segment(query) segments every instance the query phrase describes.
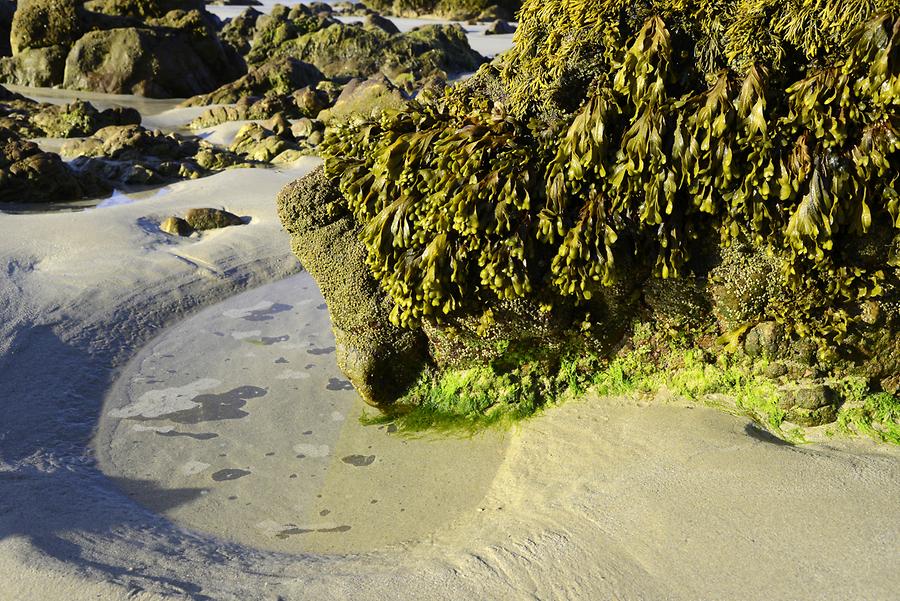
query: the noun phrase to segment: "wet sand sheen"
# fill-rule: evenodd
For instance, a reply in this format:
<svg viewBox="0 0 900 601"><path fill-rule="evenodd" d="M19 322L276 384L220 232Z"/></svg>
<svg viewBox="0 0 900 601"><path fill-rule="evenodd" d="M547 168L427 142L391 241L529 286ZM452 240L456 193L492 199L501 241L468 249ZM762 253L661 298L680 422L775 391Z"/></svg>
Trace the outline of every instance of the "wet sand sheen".
<svg viewBox="0 0 900 601"><path fill-rule="evenodd" d="M336 366L329 318L314 282L306 273L234 297L207 309L164 332L131 362L108 398L96 440L102 469L122 484L133 499L183 525L260 548L294 552L309 551L332 553L364 552L427 538L481 503L504 457L508 435L496 431L470 439L408 439L399 437L392 427L364 427L357 421L364 405Z"/></svg>

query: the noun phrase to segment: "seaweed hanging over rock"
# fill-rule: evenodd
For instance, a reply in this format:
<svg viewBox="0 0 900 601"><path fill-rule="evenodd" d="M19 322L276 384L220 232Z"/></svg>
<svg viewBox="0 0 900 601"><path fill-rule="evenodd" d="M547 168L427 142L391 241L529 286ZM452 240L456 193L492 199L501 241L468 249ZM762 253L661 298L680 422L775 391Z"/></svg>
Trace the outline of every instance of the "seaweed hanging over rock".
<svg viewBox="0 0 900 601"><path fill-rule="evenodd" d="M423 97L377 119L356 120L329 128L322 146L328 171L358 223L369 269L393 302L391 321L405 327L424 327L432 339L463 339L463 347L496 340L497 316L524 326L535 321L532 308L516 317L516 307L536 307L542 313L567 315L566 323L529 341L546 345L554 339L608 355L632 321L642 317L694 340L716 340L731 351L759 324L775 323L790 349L811 344L812 363L829 374L864 373L874 388L889 388L898 346L880 332L896 330L899 320L897 253L900 250L900 5L895 0L764 2L759 0L644 1L555 0L524 3L513 50L439 97Z"/></svg>

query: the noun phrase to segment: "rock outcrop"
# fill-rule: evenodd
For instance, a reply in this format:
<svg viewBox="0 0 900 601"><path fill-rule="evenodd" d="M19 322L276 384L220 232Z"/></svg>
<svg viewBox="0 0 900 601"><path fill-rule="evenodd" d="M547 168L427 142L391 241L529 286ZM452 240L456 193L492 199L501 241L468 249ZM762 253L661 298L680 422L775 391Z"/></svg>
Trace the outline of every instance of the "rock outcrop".
<svg viewBox="0 0 900 601"><path fill-rule="evenodd" d="M279 214L291 236L293 249L303 266L316 280L329 307L336 340L337 363L366 402L375 406L390 404L416 379L428 360L425 339L421 332L401 329L391 325L388 319L391 304L370 273L365 261L365 250L358 238L359 226L343 206L338 191L320 167L307 177L292 184L283 190L278 199Z"/></svg>

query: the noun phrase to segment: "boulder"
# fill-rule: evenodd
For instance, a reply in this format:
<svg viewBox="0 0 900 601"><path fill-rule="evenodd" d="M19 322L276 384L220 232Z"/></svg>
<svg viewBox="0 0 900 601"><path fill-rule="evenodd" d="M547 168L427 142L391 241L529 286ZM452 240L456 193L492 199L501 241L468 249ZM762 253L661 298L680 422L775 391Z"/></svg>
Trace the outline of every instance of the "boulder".
<svg viewBox="0 0 900 601"><path fill-rule="evenodd" d="M222 209L210 208L191 208L185 214L184 220L193 230L202 231L240 225L245 223L240 217Z"/></svg>
<svg viewBox="0 0 900 601"><path fill-rule="evenodd" d="M10 42L13 55L17 55L24 50L60 46L69 46L81 36L83 29L82 17L76 0L19 0L11 26Z"/></svg>
<svg viewBox="0 0 900 601"><path fill-rule="evenodd" d="M291 236L293 250L305 269L315 278L329 307L336 343L336 355L338 364L364 400L371 405L384 406L391 404L414 382L428 362L426 340L420 331L404 330L391 325L389 319L390 303L371 275L365 263L365 250L358 236L359 228L341 203L339 193L320 167L306 177L287 186L277 198L280 218Z"/></svg>
<svg viewBox="0 0 900 601"><path fill-rule="evenodd" d="M363 21L364 26L378 29L390 35L399 34L400 32L399 28L390 20L378 14L368 14Z"/></svg>
<svg viewBox="0 0 900 601"><path fill-rule="evenodd" d="M789 421L796 424L809 427L823 425L835 421L841 402L839 395L827 385L817 383L784 386L779 389L778 406L785 411L785 418Z"/></svg>
<svg viewBox="0 0 900 601"><path fill-rule="evenodd" d="M511 34L515 32L516 28L505 20L499 19L490 24L485 31L485 35L496 35Z"/></svg>
<svg viewBox="0 0 900 601"><path fill-rule="evenodd" d="M113 93L135 94L152 97L185 97L213 90L239 71L234 64L229 65L224 50L215 62L211 62L199 52L191 37L173 30L141 28L123 28L90 32L75 43L67 57L63 84L65 88Z"/></svg>
<svg viewBox="0 0 900 601"><path fill-rule="evenodd" d="M402 107L409 99L383 75L377 75L365 80L353 79L344 86L333 107L320 112L319 118L327 123L345 120L352 115L359 115L365 117L371 117L387 109L394 109Z"/></svg>

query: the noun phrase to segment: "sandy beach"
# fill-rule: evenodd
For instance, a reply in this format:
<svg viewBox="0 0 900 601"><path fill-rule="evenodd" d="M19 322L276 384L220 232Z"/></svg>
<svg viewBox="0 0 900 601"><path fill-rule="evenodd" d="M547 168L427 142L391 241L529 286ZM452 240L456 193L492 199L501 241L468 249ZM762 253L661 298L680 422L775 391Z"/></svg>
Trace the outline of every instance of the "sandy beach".
<svg viewBox="0 0 900 601"><path fill-rule="evenodd" d="M316 283L291 253L290 240L276 214L275 198L283 187L318 167L320 159L309 157L279 167L235 169L138 192L68 204L67 209L0 215L0 601L176 600L217 601L378 600L796 600L897 600L896 570L900 557L900 448L861 438L838 438L791 446L751 421L661 394L654 400L589 397L551 407L512 428L462 435L402 436L389 426L365 426L358 418L372 414L338 368L329 313ZM51 104L86 98L100 108L123 106L139 109L145 127L176 133L209 107L177 108L179 101L8 86L12 90ZM159 230L160 220L195 207L220 207L240 217L244 224L176 238ZM512 35L485 36L485 24L467 27L472 47L489 57L510 47ZM245 120L193 132L211 143L228 146ZM212 7L220 17L235 17L244 7ZM59 151L60 139L38 139L42 149ZM395 19L402 32L428 20Z"/></svg>

